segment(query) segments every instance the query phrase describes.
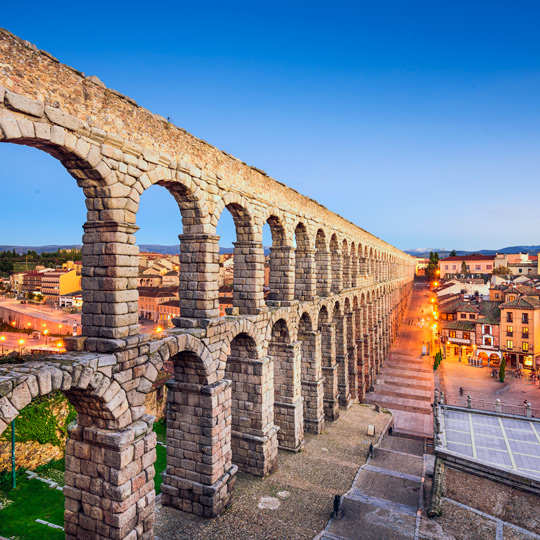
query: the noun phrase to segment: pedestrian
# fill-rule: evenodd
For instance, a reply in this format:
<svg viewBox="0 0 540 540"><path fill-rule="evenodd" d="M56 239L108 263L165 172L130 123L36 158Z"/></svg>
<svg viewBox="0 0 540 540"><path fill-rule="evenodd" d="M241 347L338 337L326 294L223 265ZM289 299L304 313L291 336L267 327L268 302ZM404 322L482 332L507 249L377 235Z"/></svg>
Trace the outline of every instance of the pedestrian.
<svg viewBox="0 0 540 540"><path fill-rule="evenodd" d="M462 397L464 393L464 391L462 387L460 387L459 390L460 397Z"/></svg>
<svg viewBox="0 0 540 540"><path fill-rule="evenodd" d="M393 427L391 426L390 425L388 432L390 437L391 436L392 436L393 431Z"/></svg>
<svg viewBox="0 0 540 540"><path fill-rule="evenodd" d="M370 443L368 454L368 457L374 458L373 457L374 448L372 443Z"/></svg>
<svg viewBox="0 0 540 540"><path fill-rule="evenodd" d="M341 498L341 496L339 495L335 495L333 503L333 510L332 517L337 517L339 513Z"/></svg>

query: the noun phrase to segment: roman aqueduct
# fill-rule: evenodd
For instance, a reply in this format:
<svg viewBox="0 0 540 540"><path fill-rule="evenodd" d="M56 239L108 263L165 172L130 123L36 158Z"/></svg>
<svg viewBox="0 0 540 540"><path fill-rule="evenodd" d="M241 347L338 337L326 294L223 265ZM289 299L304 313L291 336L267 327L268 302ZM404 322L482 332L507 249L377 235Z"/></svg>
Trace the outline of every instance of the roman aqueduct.
<svg viewBox="0 0 540 540"><path fill-rule="evenodd" d="M173 360L176 378L169 384L167 419L167 467L162 488L162 503L204 516L217 516L230 501L237 469L262 477L275 470L278 447L295 452L302 447L305 432L320 433L326 422L339 419L340 409L363 399L375 378L395 336L408 300L414 273L414 259L263 173L167 122L101 82L59 62L48 53L0 29L0 142L36 147L59 160L84 192L87 210L83 239L83 336L67 340L68 353L38 361L0 367L0 433L33 398L60 389L79 412L66 447L65 528L67 539L153 539L155 437L152 417L145 415L144 399L164 361ZM159 340L140 333L138 322L136 219L141 194L155 183L167 189L177 202L182 219L180 289L181 318ZM232 315L219 318L217 277L220 258L216 225L225 208L232 214L237 231L234 247L234 306ZM263 297L264 263L262 228L267 222L272 230L269 301Z"/></svg>

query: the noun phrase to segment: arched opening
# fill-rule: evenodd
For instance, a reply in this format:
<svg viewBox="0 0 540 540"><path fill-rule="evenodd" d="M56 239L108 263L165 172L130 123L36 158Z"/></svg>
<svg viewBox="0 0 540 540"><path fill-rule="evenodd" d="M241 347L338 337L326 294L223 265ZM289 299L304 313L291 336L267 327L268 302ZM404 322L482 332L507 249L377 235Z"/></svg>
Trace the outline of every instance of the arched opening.
<svg viewBox="0 0 540 540"><path fill-rule="evenodd" d="M287 242L285 232L283 225L278 217L274 215L270 215L263 228L263 245L267 245L268 237L268 233L264 231L269 229L271 236L271 241L268 258L268 264L265 264L265 285L268 284L268 290L266 298L267 302L273 305L277 302L282 305L290 302L293 298L294 290L294 249Z"/></svg>
<svg viewBox="0 0 540 540"><path fill-rule="evenodd" d="M189 286L185 274L193 275L189 240L182 247L183 230L181 208L185 206L189 195L183 186L168 183L158 183L158 187L151 186L141 194L137 216L137 245L139 249L137 282L138 286L138 317L141 331L145 333L157 333L174 326L175 319L194 316L197 290L201 285L197 280L192 280L190 291L190 303L186 302L186 294L183 295L182 310L179 293L181 275L184 290Z"/></svg>
<svg viewBox="0 0 540 540"><path fill-rule="evenodd" d="M356 356L354 360L357 376L357 399L361 402L363 402L365 395L364 361L364 326L362 306L364 302L364 296L362 295L359 301L356 295L353 300L353 314L356 351Z"/></svg>
<svg viewBox="0 0 540 540"><path fill-rule="evenodd" d="M350 253L350 286L354 288L358 287L359 283L359 260L355 243L354 242L351 244Z"/></svg>
<svg viewBox="0 0 540 540"><path fill-rule="evenodd" d="M330 241L331 267L331 292L337 293L341 291L342 287L342 262L341 253L338 242L336 234L333 234Z"/></svg>
<svg viewBox="0 0 540 540"><path fill-rule="evenodd" d="M316 286L315 263L314 259L315 251L311 248L306 226L300 222L295 229L295 241L296 245L295 254L295 270L294 293L294 298L301 301L311 301L316 293Z"/></svg>
<svg viewBox="0 0 540 540"><path fill-rule="evenodd" d="M301 350L298 342L292 344L285 319L280 319L272 326L271 337L268 349L268 355L272 359L274 370L274 421L279 428L278 439L280 448L296 451L303 445L304 436L303 419L303 405L301 395Z"/></svg>
<svg viewBox="0 0 540 540"><path fill-rule="evenodd" d="M324 410L326 420L333 421L339 419L338 385L336 356L335 329L336 324L330 321L329 315L325 305L319 310L317 327L321 335L322 366L322 370L324 378Z"/></svg>
<svg viewBox="0 0 540 540"><path fill-rule="evenodd" d="M342 243L341 258L342 256L342 288L347 289L351 287L351 276L350 257L348 245L346 240L344 239Z"/></svg>
<svg viewBox="0 0 540 540"><path fill-rule="evenodd" d="M256 344L253 338L245 333L239 333L231 342L224 378L231 381L231 440L232 460L241 471L260 476L270 474L276 468L277 458L276 431L274 427L274 415L272 407L271 363L268 358L260 359Z"/></svg>
<svg viewBox="0 0 540 540"><path fill-rule="evenodd" d="M210 385L207 371L202 359L195 352L183 350L171 358L174 368L175 380L169 384L167 423L167 468L163 475L162 496L162 504L194 513L201 516L212 517L219 515L229 502L232 492L235 470L231 462L230 401L228 383L223 380ZM205 496L205 491L216 493L215 497ZM221 459L208 459L218 455Z"/></svg>
<svg viewBox="0 0 540 540"><path fill-rule="evenodd" d="M346 338L347 370L348 368L348 386L347 390L348 396L344 399L349 402L357 399L358 374L357 373L357 362L356 327L355 320L356 314L352 308L349 298L346 298L344 304L344 322ZM345 407L349 404L345 403Z"/></svg>
<svg viewBox="0 0 540 540"><path fill-rule="evenodd" d="M234 238L232 257L227 253L222 253L220 264L225 270L219 272L230 277L231 267L233 276L232 297L232 309L224 308L225 314L257 314L264 305L264 254L261 242L256 240L252 217L244 206L239 202L228 202L225 207L232 217L234 225L231 232L230 224L224 223L227 227L222 228L220 224L227 212L221 214L216 230L219 235L229 239ZM225 242L221 246L226 251L230 251ZM224 295L220 294L222 300L225 300Z"/></svg>
<svg viewBox="0 0 540 540"><path fill-rule="evenodd" d="M301 377L302 391L302 396L304 399L304 431L317 434L321 433L324 425L323 386L321 356L321 333L313 331L313 324L310 316L306 312L301 315L298 330L298 340L302 345Z"/></svg>
<svg viewBox="0 0 540 540"><path fill-rule="evenodd" d="M316 241L315 245L316 251L315 255L316 269L316 294L319 296L327 296L330 291L331 267L330 254L327 248L326 237L323 230L319 229L316 234Z"/></svg>
<svg viewBox="0 0 540 540"><path fill-rule="evenodd" d="M332 319L335 324L336 332L335 336L336 346L336 360L338 368L337 370L339 402L341 406L348 407L350 404L350 397L348 379L348 360L347 339L344 313L338 301L334 307Z"/></svg>

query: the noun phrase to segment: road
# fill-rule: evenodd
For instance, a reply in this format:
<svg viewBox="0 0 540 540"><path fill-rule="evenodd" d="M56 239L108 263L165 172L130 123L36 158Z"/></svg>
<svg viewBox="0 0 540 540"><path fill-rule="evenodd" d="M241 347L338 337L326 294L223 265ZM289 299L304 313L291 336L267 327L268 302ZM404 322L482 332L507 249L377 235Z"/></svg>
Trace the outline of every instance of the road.
<svg viewBox="0 0 540 540"><path fill-rule="evenodd" d="M414 283L411 301L395 342L381 371L375 384L375 391L367 395L366 402L380 405L391 411L394 416L394 428L404 433L428 437L432 437L432 412L431 405L434 389L434 376L430 356L422 356L422 345L430 341L432 332L429 321L421 326L418 325L421 318L428 319L428 315L432 310L424 283Z"/></svg>

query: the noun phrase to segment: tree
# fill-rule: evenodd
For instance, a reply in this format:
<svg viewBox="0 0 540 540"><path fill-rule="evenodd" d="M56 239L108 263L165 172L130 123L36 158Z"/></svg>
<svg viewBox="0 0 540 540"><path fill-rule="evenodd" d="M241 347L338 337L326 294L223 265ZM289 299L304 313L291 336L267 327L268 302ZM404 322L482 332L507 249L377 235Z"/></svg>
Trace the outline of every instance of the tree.
<svg viewBox="0 0 540 540"><path fill-rule="evenodd" d="M457 255L457 253L455 249L454 249L450 252L449 256L452 257L458 256Z"/></svg>
<svg viewBox="0 0 540 540"><path fill-rule="evenodd" d="M506 360L504 356L503 357L500 364L499 371L499 380L500 382L504 382L505 378Z"/></svg>
<svg viewBox="0 0 540 540"><path fill-rule="evenodd" d="M440 349L436 354L434 358L434 362L433 369L436 370L437 370L443 359L442 351Z"/></svg>
<svg viewBox="0 0 540 540"><path fill-rule="evenodd" d="M468 273L468 269L466 264L465 261L462 261L461 268L461 273L464 274Z"/></svg>
<svg viewBox="0 0 540 540"><path fill-rule="evenodd" d="M499 266L494 269L493 272L494 275L506 276L511 274L512 273L510 268L505 266Z"/></svg>
<svg viewBox="0 0 540 540"><path fill-rule="evenodd" d="M426 278L430 281L436 280L437 276L438 265L436 263L430 262L426 268L425 272Z"/></svg>

